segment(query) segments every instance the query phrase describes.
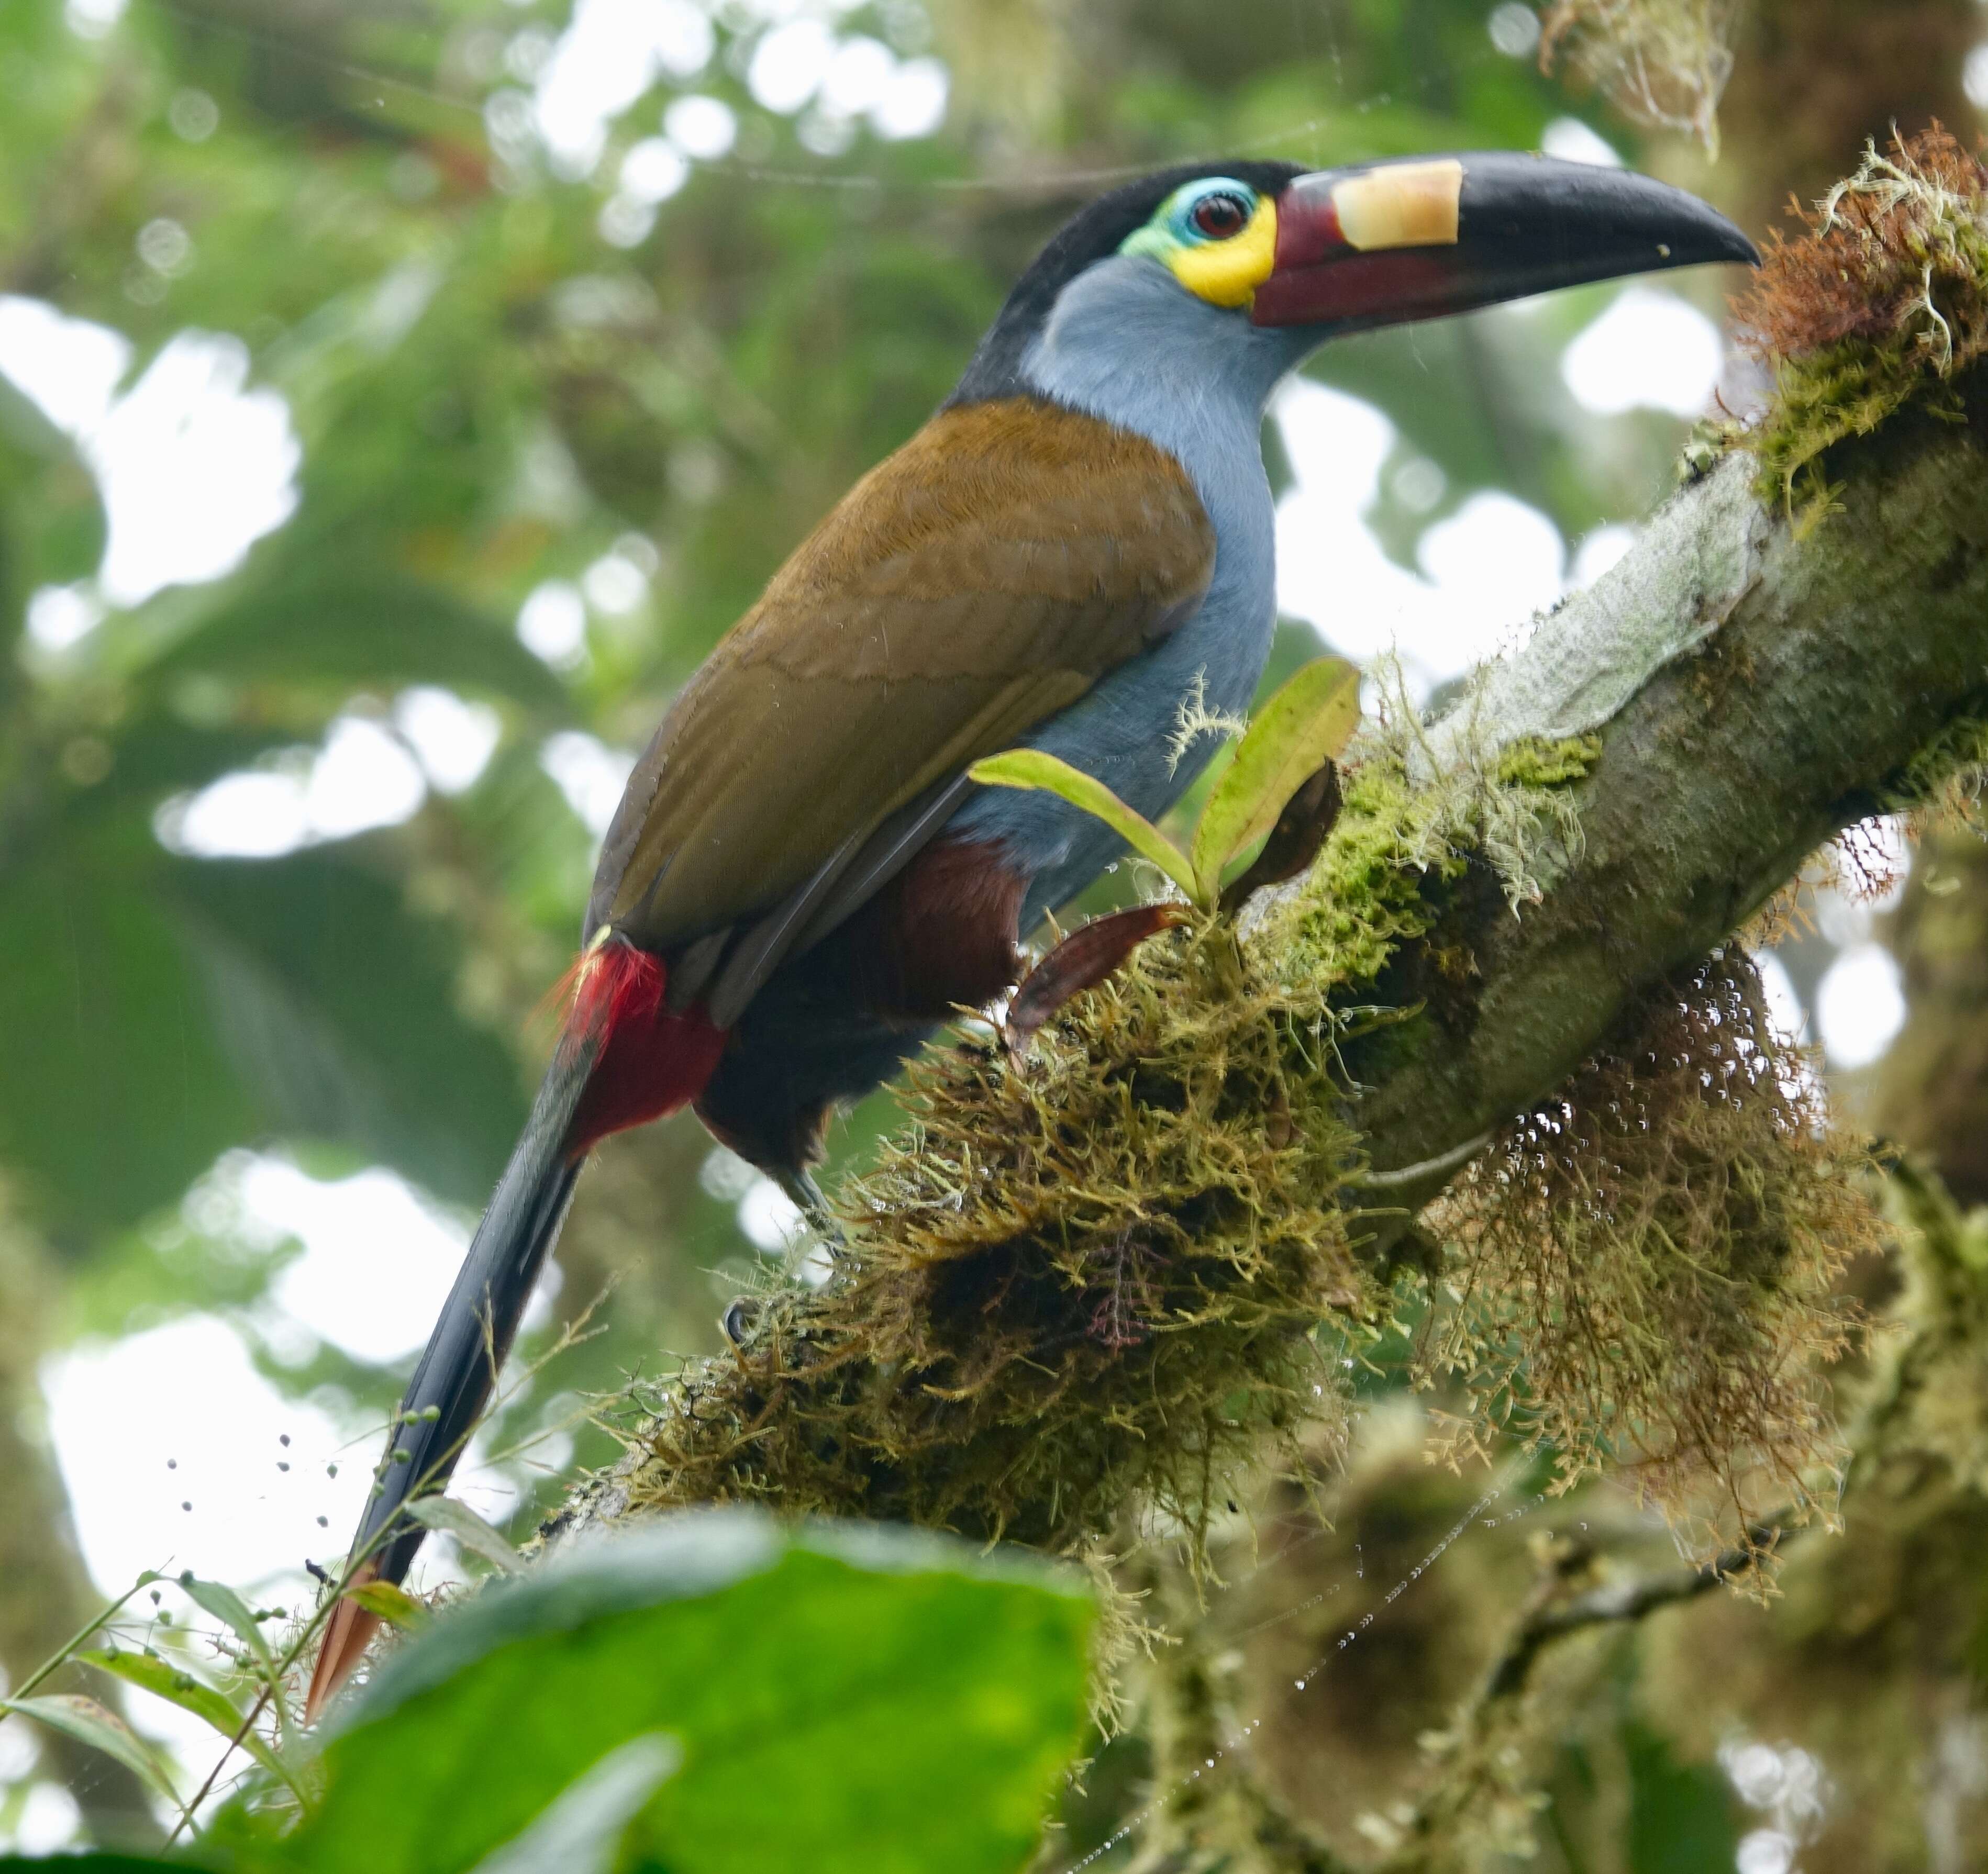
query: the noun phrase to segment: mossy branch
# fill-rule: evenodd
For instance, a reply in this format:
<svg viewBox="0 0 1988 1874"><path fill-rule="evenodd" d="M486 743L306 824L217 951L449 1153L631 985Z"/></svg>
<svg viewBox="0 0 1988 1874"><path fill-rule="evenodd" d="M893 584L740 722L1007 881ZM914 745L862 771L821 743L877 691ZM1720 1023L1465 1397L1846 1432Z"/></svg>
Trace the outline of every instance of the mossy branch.
<svg viewBox="0 0 1988 1874"><path fill-rule="evenodd" d="M1080 998L1048 1026L1028 1062L974 1044L931 1056L912 1078L908 1131L845 1204L848 1231L825 1285L768 1294L738 1348L631 1400L628 1459L579 1493L560 1527L718 1498L930 1522L1073 1552L1112 1546L1134 1503L1195 1528L1238 1471L1338 1399L1337 1357L1385 1322L1404 1265L1428 1249L1408 1226L1455 1170L1457 1148L1538 1108L1660 991L1742 926L1832 834L1941 783L1988 717L1988 384L1956 368L1936 400L1906 399L1871 434L1841 437L1827 452L1832 512L1800 529L1742 452L1685 487L1614 572L1543 621L1526 648L1487 670L1465 704L1429 728L1398 709L1358 747L1341 819L1310 879L1235 927L1215 917L1152 941L1117 981ZM1741 1298L1773 1288L1772 1270L1715 1272Z"/></svg>

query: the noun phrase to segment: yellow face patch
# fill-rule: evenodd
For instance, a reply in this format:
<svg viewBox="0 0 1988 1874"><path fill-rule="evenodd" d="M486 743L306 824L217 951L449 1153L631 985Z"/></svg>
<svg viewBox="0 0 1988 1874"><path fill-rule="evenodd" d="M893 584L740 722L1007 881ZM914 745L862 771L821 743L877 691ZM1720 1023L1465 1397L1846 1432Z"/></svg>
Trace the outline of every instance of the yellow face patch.
<svg viewBox="0 0 1988 1874"><path fill-rule="evenodd" d="M1228 240L1171 249L1164 257L1182 284L1205 301L1227 309L1248 306L1256 288L1273 271L1276 240L1276 215L1274 204L1267 198L1258 200L1249 221L1241 232Z"/></svg>
<svg viewBox="0 0 1988 1874"><path fill-rule="evenodd" d="M1339 183L1331 192L1343 238L1355 250L1368 251L1411 246L1456 245L1459 238L1459 204L1464 168L1459 161L1449 159L1428 163L1393 164Z"/></svg>

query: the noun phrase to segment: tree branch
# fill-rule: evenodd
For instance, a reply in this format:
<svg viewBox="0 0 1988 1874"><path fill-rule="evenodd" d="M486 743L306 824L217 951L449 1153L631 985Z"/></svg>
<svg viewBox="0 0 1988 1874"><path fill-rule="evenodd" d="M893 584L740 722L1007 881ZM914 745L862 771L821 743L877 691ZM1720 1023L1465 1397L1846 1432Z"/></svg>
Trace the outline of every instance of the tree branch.
<svg viewBox="0 0 1988 1874"><path fill-rule="evenodd" d="M1988 703L1988 499L1979 384L1940 418L1910 408L1831 456L1835 510L1803 532L1755 495L1753 464L1736 456L1674 498L1614 573L1543 622L1526 649L1488 671L1467 705L1424 733L1418 759L1432 777L1459 766L1495 774L1499 751L1538 738L1591 734L1599 753L1575 792L1580 835L1534 856L1535 896L1514 910L1489 868L1425 896L1435 923L1404 940L1358 999L1409 1013L1332 1042L1331 1064L1353 1076L1342 1112L1297 1127L1289 1109L1235 1120L1244 1030L1205 1028L1193 973L1161 973L1105 1012L1123 1046L1087 1091L1063 1085L1053 1065L1009 1081L963 1057L947 1096L998 1132L910 1155L909 1182L871 1191L826 1289L776 1296L742 1347L637 1403L653 1413L614 1474L583 1487L556 1528L715 1497L752 1496L803 1509L925 1520L1070 1550L1104 1538L1129 1494L1173 1488L1188 1515L1260 1428L1288 1425L1303 1392L1288 1349L1331 1306L1357 1306L1333 1254L1383 1258L1479 1136L1554 1092L1644 996L1732 934L1833 833L1898 800L1929 748L1960 746ZM1100 1196L1107 1133L1182 1125L1202 1099L1236 1178L1309 1153L1287 1216L1269 1219L1228 1171ZM1124 1346L1099 1345L1083 1323L1100 1218L1150 1237L1154 1305ZM1388 1207L1361 1212L1352 1244L1334 1252L1324 1202L1368 1200L1334 1164L1341 1119L1360 1135ZM1154 1083L1138 1009L1151 1011L1186 1079ZM1330 1097L1314 1059L1308 1081L1259 1078L1263 1097ZM1222 1268L1193 1261L1215 1217L1229 1217ZM1222 1404L1239 1386L1262 1403L1254 1419Z"/></svg>
<svg viewBox="0 0 1988 1874"><path fill-rule="evenodd" d="M1541 1651L1553 1642L1598 1625L1634 1623L1663 1607L1692 1600L1715 1586L1742 1576L1758 1566L1763 1552L1772 1547L1781 1534L1777 1528L1756 1528L1753 1544L1727 1550L1703 1566L1606 1582L1567 1597L1564 1592L1567 1574L1591 1558L1585 1550L1571 1555L1543 1583L1486 1677L1478 1703L1480 1707L1521 1693Z"/></svg>
<svg viewBox="0 0 1988 1874"><path fill-rule="evenodd" d="M1959 425L1913 410L1834 456L1835 510L1801 535L1755 496L1751 459L1736 455L1670 502L1614 572L1544 621L1526 649L1492 671L1472 712L1439 725L1440 748L1599 729L1602 754L1579 792L1583 846L1544 879L1540 900L1514 916L1486 905L1462 931L1476 971L1466 991L1434 1005L1419 1033L1370 1066L1354 1113L1378 1168L1432 1160L1551 1091L1608 1034L1628 1004L1742 925L1830 836L1892 802L1916 756L1988 704L1988 434L1977 381ZM1440 1188L1440 1172L1405 1202Z"/></svg>
<svg viewBox="0 0 1988 1874"><path fill-rule="evenodd" d="M1755 1545L1735 1548L1699 1568L1683 1568L1576 1589L1574 1583L1593 1571L1595 1553L1587 1544L1556 1536L1546 1545L1544 1574L1479 1687L1439 1742L1444 1772L1394 1824L1398 1833L1381 1866L1385 1874L1434 1874L1458 1865L1459 1835L1495 1828L1501 1801L1523 1816L1530 1811L1526 1690L1540 1656L1554 1643L1598 1626L1632 1625L1662 1608L1688 1602L1756 1565L1761 1548L1777 1539L1779 1530L1763 1527L1750 1531ZM1531 1837L1529 1823L1503 1844L1516 1850Z"/></svg>
<svg viewBox="0 0 1988 1874"><path fill-rule="evenodd" d="M926 1521L1095 1556L1141 1498L1198 1531L1249 1452L1331 1404L1311 1330L1335 1309L1364 1317L1381 1305L1359 1263L1390 1267L1420 1210L1499 1126L1552 1096L1652 993L1732 935L1834 833L1924 792L1980 753L1988 684L1988 365L1827 451L1828 512L1763 502L1755 461L1735 453L1674 497L1611 575L1542 621L1524 648L1483 672L1462 704L1429 727L1400 724L1436 869L1414 878L1403 867L1422 839L1367 802L1368 862L1330 848L1290 920L1258 913L1242 946L1220 924L1162 942L1164 957L1077 1005L1026 1067L972 1049L930 1067L913 1106L923 1129L857 1197L827 1283L768 1296L729 1352L635 1398L624 1463L580 1488L549 1534L712 1498L755 1498L796 1510ZM1499 1741L1516 1727L1533 1664L1558 1637L1696 1596L1752 1558L1750 1550L1699 1571L1576 1593L1564 1574L1536 1599L1460 1723L1451 1771L1417 1812L1389 1866L1408 1869L1466 1812L1526 1810ZM1461 778L1494 797L1486 815L1524 804L1497 782L1508 758L1578 738L1584 767L1567 817L1527 835L1520 902L1493 863L1494 818L1455 822L1442 805ZM1339 903L1354 923L1351 947L1305 932ZM1107 1279L1116 1305L1100 1334L1095 1300Z"/></svg>

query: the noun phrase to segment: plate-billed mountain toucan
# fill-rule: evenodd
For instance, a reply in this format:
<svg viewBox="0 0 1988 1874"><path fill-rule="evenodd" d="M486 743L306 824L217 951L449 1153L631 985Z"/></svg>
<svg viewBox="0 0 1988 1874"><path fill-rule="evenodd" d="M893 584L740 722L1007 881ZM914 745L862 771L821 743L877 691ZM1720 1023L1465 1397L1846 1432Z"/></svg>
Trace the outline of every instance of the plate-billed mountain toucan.
<svg viewBox="0 0 1988 1874"><path fill-rule="evenodd" d="M1266 401L1281 378L1330 337L1637 272L1757 258L1740 231L1693 198L1637 174L1518 154L1393 161L1321 172L1259 161L1172 169L1114 190L1067 223L1021 278L939 412L836 505L679 694L635 769L604 841L556 1054L406 1396L355 1545L362 1578L401 1579L424 1535L401 1511L411 1495L441 1488L486 1400L593 1144L689 1103L715 1136L803 1197L829 1111L887 1079L958 1007L989 1004L1016 981L1019 937L1118 856L1115 836L1051 793L975 787L967 766L1016 745L1054 752L1156 819L1192 782L1212 746L1171 760L1168 731L1195 685L1212 711L1243 711L1263 670L1275 622L1273 501L1259 450ZM373 1619L348 1600L332 1616L310 1693L313 1714L358 1660Z"/></svg>

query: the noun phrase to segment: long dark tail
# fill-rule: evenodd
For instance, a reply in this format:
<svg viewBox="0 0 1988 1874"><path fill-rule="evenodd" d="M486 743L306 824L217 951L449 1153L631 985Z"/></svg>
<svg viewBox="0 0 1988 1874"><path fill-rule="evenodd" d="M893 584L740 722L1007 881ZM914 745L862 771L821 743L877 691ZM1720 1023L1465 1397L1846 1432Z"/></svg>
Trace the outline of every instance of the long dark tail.
<svg viewBox="0 0 1988 1874"><path fill-rule="evenodd" d="M544 1082L401 1403L373 1492L353 1543L356 1584L377 1580L397 1584L404 1579L427 1532L402 1512L411 1498L443 1489L488 1403L525 1308L566 1215L585 1154L568 1144L587 1079L587 1061L563 1048ZM313 1720L357 1664L378 1622L353 1601L341 1600L332 1612L306 1700L306 1720Z"/></svg>
<svg viewBox="0 0 1988 1874"><path fill-rule="evenodd" d="M352 1552L351 1585L403 1580L426 1533L403 1512L411 1498L442 1491L488 1402L529 1297L562 1226L587 1152L603 1136L658 1116L695 1098L715 1066L726 1037L696 1011L671 1011L664 998L667 972L661 960L614 939L592 944L570 978L570 1008L556 1054L403 1400ZM341 1599L330 1616L306 1700L306 1720L313 1720L357 1664L379 1622L353 1600Z"/></svg>

